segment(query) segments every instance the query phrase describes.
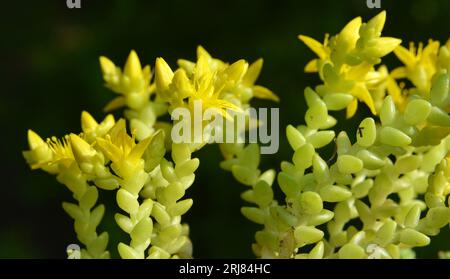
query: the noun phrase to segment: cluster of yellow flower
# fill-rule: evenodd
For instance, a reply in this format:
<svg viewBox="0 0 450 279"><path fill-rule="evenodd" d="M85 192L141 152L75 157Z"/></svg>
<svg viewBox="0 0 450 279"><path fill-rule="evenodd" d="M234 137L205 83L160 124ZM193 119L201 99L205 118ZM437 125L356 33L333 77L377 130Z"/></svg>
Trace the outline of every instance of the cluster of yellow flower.
<svg viewBox="0 0 450 279"><path fill-rule="evenodd" d="M394 51L395 54L404 65L393 70L389 75L396 80L401 79L408 79L415 87L408 90L404 89L404 84L400 84L400 87L396 88L394 92L399 92L393 94L394 100L396 104L403 108L405 95L417 95L427 99L430 97L429 94L436 74L448 73L450 70L450 40L448 40L446 44L441 46L438 41L429 40L428 44L424 48L422 43L419 43L417 49L413 43L410 43L409 49L407 49L402 46L398 46Z"/></svg>
<svg viewBox="0 0 450 279"><path fill-rule="evenodd" d="M309 37L300 34L299 39L305 43L311 50L317 54L318 58L311 60L305 67L305 73L318 72L324 84L316 87L317 93L324 98L324 102L338 100L337 104L333 104L329 110L347 108L347 117L352 117L357 109L357 100L364 102L374 115L378 114L386 93L392 96L396 105L403 109L406 95L418 95L426 97L427 92L430 92L432 81L436 73L448 72L450 63L450 40L442 47L438 41L429 40L425 48L421 42L416 48L414 43L410 43L409 50L400 45L401 39L386 37L381 37L381 32L384 26L386 18L386 12L382 12L366 23L362 23L361 18L357 17L351 21L336 35L331 38L327 34L323 44ZM382 65L375 69L375 65L381 63L381 58L393 51L404 65L389 72L386 66ZM404 90L404 84L397 85L396 80L408 78L416 88ZM347 93L355 98L334 95L328 96L334 93Z"/></svg>
<svg viewBox="0 0 450 279"><path fill-rule="evenodd" d="M192 245L188 237L189 229L186 224L181 224L181 216L187 212L193 203L192 199L182 199L186 191L195 180L195 171L201 162L196 158L191 158L191 153L205 144L175 143L169 138L172 123L158 120L159 117L181 107L192 108L193 101L201 101L204 109L215 108L222 116L227 117L226 109L244 111L252 97L279 100L269 89L254 84L262 68L262 59L250 65L244 60L229 64L213 58L201 47L197 47L198 62L179 60L180 68L174 72L161 57L156 60L156 76L153 84L150 66L142 67L137 54L132 50L122 70L106 57L100 57L100 63L106 86L119 95L105 107L106 112L126 106L124 114L129 123L131 136L127 133L125 119L116 120L110 114L99 124L88 112L83 112L81 118L82 133L70 134L60 140L53 137L45 141L30 129L28 134L29 150L24 152L24 157L33 169L41 169L57 176L57 180L71 190L78 204L63 203L64 210L74 219L74 225L79 241L87 247L82 250L82 258L107 258L111 255L106 249L108 241L108 233L97 234L96 229L102 218L105 210L103 205L95 207L99 193L97 188L105 190L117 190L116 198L118 206L127 214L116 213L115 218L118 226L132 237L129 244L119 243L118 250L121 258L158 258L181 257L188 258L192 256ZM170 151L173 162L163 157Z"/></svg>
<svg viewBox="0 0 450 279"><path fill-rule="evenodd" d="M450 133L449 50L450 42L439 48L439 42L431 41L424 49L420 44L416 54L413 44L409 51L402 47L399 39L381 37L386 15L384 11L364 24L359 17L347 24L340 33L330 38L326 36L323 44L305 36L298 37L320 57L306 64L305 72L318 72L323 84L304 90L308 109L305 114L306 125L287 126L286 136L294 152L291 162L282 162L278 176L272 169L262 173L259 169L259 154L257 146L234 145L223 149L228 156L221 166L231 171L236 179L251 188L241 195L244 200L255 205L243 207L242 212L248 219L264 226L255 236L256 243L252 247L257 256L265 258L396 258L413 256L412 248L429 245L431 236L439 234L441 228L450 223L450 171L448 155L450 151ZM337 123L328 111L347 109L347 117L352 117L357 110L358 100L364 102L374 115L379 115L379 122L370 117L363 120L357 129L356 140L353 144L345 132L336 133L329 129ZM393 51L405 65L390 72L384 66L374 67L381 62L381 57ZM317 150L333 142L335 138L336 155L326 163ZM275 177L285 196L285 204L274 201L272 187ZM407 89L397 81L406 78L413 84L413 88Z"/></svg>
<svg viewBox="0 0 450 279"><path fill-rule="evenodd" d="M104 189L116 189L119 185L115 177L105 165L107 160L97 146L93 146L95 139L107 136L108 131L114 128L116 124L112 115L108 115L103 122L97 123L88 112L82 112L82 127L83 131L82 135L71 134L60 140L53 137L45 142L41 137L31 130L28 131L29 150L24 152L24 157L33 169L40 168L52 174L57 175L58 182L66 185L73 195L78 204L68 203L63 203L64 210L75 220L74 227L79 241L87 247L82 250L82 258L109 258L109 252L105 250L108 242L108 233L97 234L96 229L102 219L105 209L104 205L99 205L93 209L98 200L98 192L97 187ZM98 187L91 186L92 181Z"/></svg>
<svg viewBox="0 0 450 279"><path fill-rule="evenodd" d="M382 12L364 24L360 17L355 18L344 27L341 32L330 38L327 34L323 44L307 36L300 35L299 38L320 57L309 62L305 68L305 72L318 72L324 83L316 88L317 93L334 105L329 107L330 110L340 110L347 107L347 117L352 117L356 112L358 105L358 100L364 102L369 108L373 114L377 114L384 94L372 94L376 91L385 92L385 88L389 85L389 73L384 65L375 70L374 66L380 62L382 57L393 51L402 41L396 38L381 37L381 32L385 24L386 14ZM350 96L332 94L345 94Z"/></svg>

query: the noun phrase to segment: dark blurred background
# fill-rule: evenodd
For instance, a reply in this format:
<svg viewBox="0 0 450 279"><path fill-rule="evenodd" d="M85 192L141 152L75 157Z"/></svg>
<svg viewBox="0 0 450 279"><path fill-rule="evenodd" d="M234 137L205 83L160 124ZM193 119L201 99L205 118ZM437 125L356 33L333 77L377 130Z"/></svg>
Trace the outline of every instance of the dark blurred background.
<svg viewBox="0 0 450 279"><path fill-rule="evenodd" d="M62 210L60 202L72 200L68 190L51 176L41 171L30 171L20 152L27 148L26 132L29 127L44 137L80 131L80 114L83 109L89 111L99 120L103 118L102 108L115 95L103 86L98 61L99 55L105 55L122 66L130 50L135 48L143 63L153 65L156 57L162 56L174 67L177 58L195 59L196 46L201 44L214 56L230 62L242 58L252 61L264 57L264 67L258 83L269 87L281 97L280 108L281 146L278 154L262 157L262 169L278 168L281 160L290 160L292 153L284 137L284 128L288 123L303 124L304 107L303 90L305 86L316 85L319 81L316 75L303 74L303 66L315 55L297 39L297 34L304 34L322 41L325 33L335 34L352 18L362 15L365 21L381 10L367 8L365 0L341 1L258 1L254 0L238 1L135 1L104 1L82 0L82 9L67 9L65 0L55 1L11 1L2 3L0 10L0 76L1 80L0 119L1 127L0 254L0 258L64 258L66 245L77 242L72 226L72 221ZM218 165L221 157L217 146L208 146L198 153L201 163L196 182L186 194L194 199L194 205L184 220L190 224L195 258L252 258L251 245L255 231L259 228L242 217L239 210L244 203L239 196L245 187L234 181L230 174L221 170ZM409 41L427 41L430 37L445 42L449 36L450 1L425 0L405 1L382 0L382 6L388 13L384 35L403 38L405 46ZM447 226L440 236L433 238L432 245L417 250L419 257L435 258L438 250L450 250L449 233ZM125 235L114 225L113 212L118 210L110 206L100 230L110 230L110 246L114 256L118 240ZM363 105L358 116L338 126L352 132L359 120L369 113ZM392 55L386 59L390 69L399 64ZM113 193L102 193L105 203L114 199ZM255 102L260 106L279 106L269 102ZM344 113L337 113L341 120Z"/></svg>

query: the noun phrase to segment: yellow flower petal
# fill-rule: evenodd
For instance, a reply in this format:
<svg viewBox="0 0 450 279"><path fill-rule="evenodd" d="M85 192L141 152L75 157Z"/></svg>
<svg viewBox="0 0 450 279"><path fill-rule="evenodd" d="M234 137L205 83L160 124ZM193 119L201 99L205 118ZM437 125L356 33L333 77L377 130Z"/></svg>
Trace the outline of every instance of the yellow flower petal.
<svg viewBox="0 0 450 279"><path fill-rule="evenodd" d="M407 66L412 66L415 62L416 60L414 54L413 54L407 49L400 45L394 49L395 56L396 55L401 62Z"/></svg>
<svg viewBox="0 0 450 279"><path fill-rule="evenodd" d="M197 64L198 64L201 57L203 57L204 61L208 67L207 68L203 68L204 70L213 71L218 71L222 69L228 65L228 64L218 59L212 57L202 46L198 46L197 51Z"/></svg>
<svg viewBox="0 0 450 279"><path fill-rule="evenodd" d="M438 41L433 41L431 39L427 46L423 49L422 57L429 58L427 59L432 58L429 56L436 56L438 53L440 45L440 42Z"/></svg>
<svg viewBox="0 0 450 279"><path fill-rule="evenodd" d="M155 81L157 90L161 92L169 89L169 84L170 84L172 80L174 74L170 67L165 61L163 58L157 58L155 64Z"/></svg>
<svg viewBox="0 0 450 279"><path fill-rule="evenodd" d="M372 114L376 115L377 114L372 96L371 95L364 84L357 84L353 89L351 93L352 93L352 95L356 97L363 102L368 106L372 113Z"/></svg>
<svg viewBox="0 0 450 279"><path fill-rule="evenodd" d="M348 49L352 49L356 44L357 41L359 37L359 30L361 26L362 22L362 21L361 17L356 17L345 26L341 31L338 36L338 40L341 41L345 42L346 46L347 45Z"/></svg>
<svg viewBox="0 0 450 279"><path fill-rule="evenodd" d="M364 62L356 66L350 68L347 73L346 78L346 79L351 80L360 81L364 81L366 76L373 66L370 64L366 62Z"/></svg>
<svg viewBox="0 0 450 279"><path fill-rule="evenodd" d="M112 100L104 107L103 111L105 112L109 112L115 110L124 106L125 106L126 102L125 98L122 96L118 97L117 97Z"/></svg>
<svg viewBox="0 0 450 279"><path fill-rule="evenodd" d="M109 159L113 162L119 162L122 158L123 153L120 148L114 145L111 141L111 138L108 134L105 139L101 138L97 138L96 142L100 149L106 156Z"/></svg>
<svg viewBox="0 0 450 279"><path fill-rule="evenodd" d="M239 107L228 101L219 99L217 99L215 100L209 101L208 103L214 107L216 107L220 109L227 109L235 111L241 111L243 110Z"/></svg>
<svg viewBox="0 0 450 279"><path fill-rule="evenodd" d="M310 37L302 35L299 35L298 38L310 48L313 52L317 54L320 59L326 59L327 55L327 51L326 53L324 46L321 43Z"/></svg>
<svg viewBox="0 0 450 279"><path fill-rule="evenodd" d="M304 70L307 73L313 73L318 72L318 69L317 64L319 60L318 59L314 59L310 61L309 61L305 67Z"/></svg>
<svg viewBox="0 0 450 279"><path fill-rule="evenodd" d="M378 39L377 39L375 44L371 49L375 57L381 57L386 55L391 52L399 46L401 42L401 40L396 38L388 37L382 37Z"/></svg>
<svg viewBox="0 0 450 279"><path fill-rule="evenodd" d="M30 129L28 131L28 142L30 150L33 150L42 145L45 144L45 141L36 133Z"/></svg>
<svg viewBox="0 0 450 279"><path fill-rule="evenodd" d="M401 90L397 83L392 77L388 77L386 85L387 91L390 96L392 96L392 98L395 104L399 106L401 106L405 100L401 93Z"/></svg>
<svg viewBox="0 0 450 279"><path fill-rule="evenodd" d="M126 134L126 124L124 119L122 118L116 122L116 123L110 130L108 133L109 136L114 139L119 138L119 135L124 134Z"/></svg>
<svg viewBox="0 0 450 279"><path fill-rule="evenodd" d="M151 141L153 137L154 136L151 136L141 141L136 145L133 148L130 152L127 157L127 161L131 162L133 164L137 164L140 159L144 153Z"/></svg>
<svg viewBox="0 0 450 279"><path fill-rule="evenodd" d="M116 72L116 67L114 63L111 60L104 56L100 56L99 60L100 62L101 69L103 73L103 75L114 75Z"/></svg>
<svg viewBox="0 0 450 279"><path fill-rule="evenodd" d="M263 60L264 59L260 58L249 66L246 73L243 78L243 84L247 85L248 86L252 86L256 81L260 74L263 64Z"/></svg>
<svg viewBox="0 0 450 279"><path fill-rule="evenodd" d="M406 78L407 74L407 71L405 67L399 67L390 72L390 76L395 79L399 79Z"/></svg>
<svg viewBox="0 0 450 279"><path fill-rule="evenodd" d="M86 111L82 111L81 116L81 126L83 131L86 132L94 129L98 126L98 122L94 119L90 113Z"/></svg>
<svg viewBox="0 0 450 279"><path fill-rule="evenodd" d="M53 162L43 162L39 163L31 164L30 166L32 170L43 169L43 168L51 166Z"/></svg>
<svg viewBox="0 0 450 279"><path fill-rule="evenodd" d="M346 112L346 117L349 118L353 117L357 110L358 104L358 103L357 99L354 99L348 106Z"/></svg>
<svg viewBox="0 0 450 279"><path fill-rule="evenodd" d="M212 72L209 64L209 59L207 56L203 55L199 57L194 70L194 74L195 76L196 82L199 82L201 78L202 78L206 75L211 73Z"/></svg>
<svg viewBox="0 0 450 279"><path fill-rule="evenodd" d="M146 81L146 83L150 83L150 81L152 74L150 65L146 65L142 70L143 77Z"/></svg>
<svg viewBox="0 0 450 279"><path fill-rule="evenodd" d="M227 67L222 73L226 77L227 81L232 81L236 82L241 80L246 72L248 68L248 64L245 60L241 59Z"/></svg>
<svg viewBox="0 0 450 279"><path fill-rule="evenodd" d="M115 124L115 120L113 115L112 114L108 114L100 124L99 124L101 128L100 129L105 133L107 133Z"/></svg>
<svg viewBox="0 0 450 279"><path fill-rule="evenodd" d="M265 87L257 85L253 87L253 95L258 98L262 99L266 99L271 100L277 102L279 102L279 97L272 92L272 91Z"/></svg>
<svg viewBox="0 0 450 279"><path fill-rule="evenodd" d="M365 77L365 81L366 85L369 90L374 87L376 88L382 83L386 80L389 74L386 66L382 65L377 70L373 69L370 70Z"/></svg>
<svg viewBox="0 0 450 279"><path fill-rule="evenodd" d="M125 65L124 68L124 74L127 76L131 79L141 79L143 76L141 64L137 54L134 50L132 50L129 55Z"/></svg>
<svg viewBox="0 0 450 279"><path fill-rule="evenodd" d="M203 56L204 57L210 59L212 59L212 56L207 52L205 48L203 48L200 44L197 48L197 58L199 58Z"/></svg>
<svg viewBox="0 0 450 279"><path fill-rule="evenodd" d="M386 11L382 11L367 22L367 26L370 28L374 28L375 32L378 36L380 35L385 23L386 19Z"/></svg>
<svg viewBox="0 0 450 279"><path fill-rule="evenodd" d="M70 137L70 142L73 153L78 162L82 161L83 159L95 156L96 152L95 149L92 148L89 143L88 143L77 135L72 133L69 137Z"/></svg>
<svg viewBox="0 0 450 279"><path fill-rule="evenodd" d="M181 69L182 67L190 77L191 74L192 76L193 71L195 67L195 63L184 59L179 59L178 58L177 63Z"/></svg>
<svg viewBox="0 0 450 279"><path fill-rule="evenodd" d="M185 70L181 69L179 69L175 71L172 82L175 86L177 90L178 96L175 96L181 100L193 94L194 89L191 83L186 74Z"/></svg>

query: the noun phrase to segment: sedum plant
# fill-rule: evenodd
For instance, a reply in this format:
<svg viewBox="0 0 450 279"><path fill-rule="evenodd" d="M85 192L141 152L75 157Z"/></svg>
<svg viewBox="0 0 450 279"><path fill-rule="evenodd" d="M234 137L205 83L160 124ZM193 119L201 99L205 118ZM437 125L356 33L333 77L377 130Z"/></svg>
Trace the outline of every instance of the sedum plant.
<svg viewBox="0 0 450 279"><path fill-rule="evenodd" d="M118 95L105 108L106 112L124 107L124 117L116 121L111 114L99 123L87 111L81 114L81 133L69 133L61 139L51 137L45 141L32 130L28 131L29 150L22 153L32 169L41 169L56 176L58 182L65 185L73 194L75 203L63 202L63 208L74 220L74 228L78 239L84 246L81 252L81 258L109 258L107 231L97 234L97 228L105 212L105 205L95 205L102 191L115 191L117 205L122 210L114 215L118 226L129 235L129 239L119 243L117 248L121 258L192 258L192 244L189 238L189 226L182 223L182 216L192 207L193 199L185 198L185 192L195 181L195 172L200 162L198 158L193 158L192 153L207 144L211 133L205 133L199 140L191 143L175 142L170 138L172 126L183 120L163 121L164 115L171 114L178 108L192 109L196 102L200 102L204 107L217 111L219 117L228 118L227 108L242 113L253 97L279 100L269 89L254 84L262 67L261 59L250 65L244 59L230 64L212 58L202 47L197 47L198 61L179 60L179 68L174 72L162 58L156 59L154 82L150 66L142 67L136 52L131 51L123 70L106 57L100 57L100 64L106 86ZM201 125L206 126L210 121L203 121Z"/></svg>
<svg viewBox="0 0 450 279"><path fill-rule="evenodd" d="M441 228L449 225L450 162L447 156L450 149L449 82L450 60L450 41L441 46L439 42L430 40L426 46L410 44L409 49L402 47L400 39L381 36L387 14L383 12L365 23L358 17L351 21L335 37L326 35L323 43L302 35L298 37L318 56L306 65L305 73L318 73L322 84L304 89L307 108L303 124L286 126L286 136L293 151L292 159L281 163L281 170L260 171L260 148L256 143L246 144L238 140L219 144L224 160L219 164L247 188L241 198L252 205L241 207L242 215L263 227L255 234L254 253L259 258L414 258L413 248L428 245L431 237L439 234ZM241 132L252 128L251 99L256 98L280 101L272 91L255 83L262 68L262 58L251 64L243 59L231 64L212 57L203 47L197 47L197 61L179 60L175 71L161 58L156 59L153 80L150 66L142 67L137 54L132 50L122 70L106 57L100 57L100 64L106 86L118 95L105 108L106 112L123 108L123 118L116 120L110 113L99 123L87 112L81 113L81 132L71 133L59 139L52 136L45 141L33 131L28 132L29 150L22 153L32 169L41 169L53 175L73 193L74 202L63 202L63 208L74 221L74 228L79 242L84 245L81 258L109 258L108 233L96 231L105 211L105 205L97 205L98 197L104 191L115 191L117 204L120 209L115 215L116 224L130 236L117 246L121 258L192 258L192 245L187 224L182 223L182 217L193 204L193 199L185 198L186 190L195 182L195 172L201 161L192 154L211 142L211 138L226 136L225 126L232 124L236 115L243 116L247 123ZM201 119L199 125L207 131L188 142L173 141L173 131L186 121L177 114L179 108L195 113L198 102L202 113L211 108L217 113L216 119ZM338 121L329 112L345 110L348 119L356 114L359 103L364 103L373 115L362 120L353 135L332 130ZM382 58L393 51L404 65L391 71L382 63ZM333 158L325 158L318 151L329 144L335 147ZM284 200L278 202L274 197L275 180L284 195ZM196 131L195 123L188 123L189 130ZM440 252L440 258L448 258L448 252ZM215 123L217 117L225 121L224 125Z"/></svg>
<svg viewBox="0 0 450 279"><path fill-rule="evenodd" d="M308 108L304 118L305 124L297 126L289 125L286 129L286 136L294 152L291 161L281 162L281 172L259 170L259 149L255 144L227 150L227 158L222 164L223 168L231 171L236 179L251 188L242 194L242 199L255 205L241 208L243 216L264 227L255 234L254 254L263 258L297 258L301 259L332 258L404 258L415 257L412 248L429 245L431 237L439 234L441 228L449 225L450 168L448 154L450 149L449 82L450 58L450 41L442 47L437 41L430 41L427 46L411 44L409 50L401 46L399 39L380 36L387 15L383 12L363 24L359 17L351 21L335 36L325 36L324 44L302 34L298 37L319 57L306 64L305 71L318 73L322 83L314 88L307 87L304 92ZM330 112L346 109L348 119L356 113L359 101L365 103L373 115L361 121L354 136L343 131L338 133L331 129L337 122ZM404 65L390 72L381 63L381 58L393 51ZM272 186L276 179L286 198L281 202L274 200ZM335 145L335 155L328 160L318 153L326 145ZM445 258L447 254L443 251L439 256ZM405 82L412 84L406 89Z"/></svg>

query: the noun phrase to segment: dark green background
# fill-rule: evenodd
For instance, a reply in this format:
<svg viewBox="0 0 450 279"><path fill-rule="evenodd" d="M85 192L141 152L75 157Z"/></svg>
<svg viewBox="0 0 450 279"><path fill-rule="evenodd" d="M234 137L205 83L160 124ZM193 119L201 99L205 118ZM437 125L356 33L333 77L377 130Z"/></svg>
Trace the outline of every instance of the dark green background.
<svg viewBox="0 0 450 279"><path fill-rule="evenodd" d="M64 1L22 1L2 2L0 21L0 91L1 150L0 221L0 258L64 258L67 244L77 243L72 227L72 221L61 209L61 202L72 200L68 190L42 171L30 171L20 153L27 148L26 132L29 127L44 137L54 135L61 136L70 131L79 132L80 111L87 110L100 120L103 116L102 107L115 95L104 88L98 64L98 55L106 55L122 66L131 48L135 49L144 63L153 65L156 57L162 56L174 67L177 58L194 59L196 46L200 43L215 56L227 61L243 58L252 61L262 56L266 61L258 84L268 86L281 97L281 147L278 154L263 157L262 168L278 168L281 160L290 160L292 153L284 137L284 127L288 124L302 124L305 105L302 92L305 86L319 83L317 76L303 73L303 66L315 56L296 37L300 33L322 40L326 31L335 34L351 19L360 14L366 20L380 11L366 8L365 0L343 1L269 1L186 1L102 1L82 0L82 9L68 10ZM210 146L198 153L201 163L196 182L187 193L194 201L194 206L184 219L191 225L191 234L194 244L194 256L198 258L242 258L253 257L250 247L257 226L244 219L238 210L243 203L238 196L246 188L234 181L230 174L219 169L220 156L217 146ZM381 6L389 12L384 35L403 38L404 43L435 38L445 42L449 35L450 1L404 1L384 0ZM419 250L419 257L435 257L439 249L450 249L448 227L440 236L433 239L432 245ZM125 236L114 226L113 213L119 209L110 207L101 228L111 231L111 244ZM339 125L351 133L359 119L369 112L362 106L359 116ZM391 68L399 64L391 55L386 61ZM103 198L107 202L114 198L112 193L104 193ZM273 106L271 102L259 102L258 105Z"/></svg>

